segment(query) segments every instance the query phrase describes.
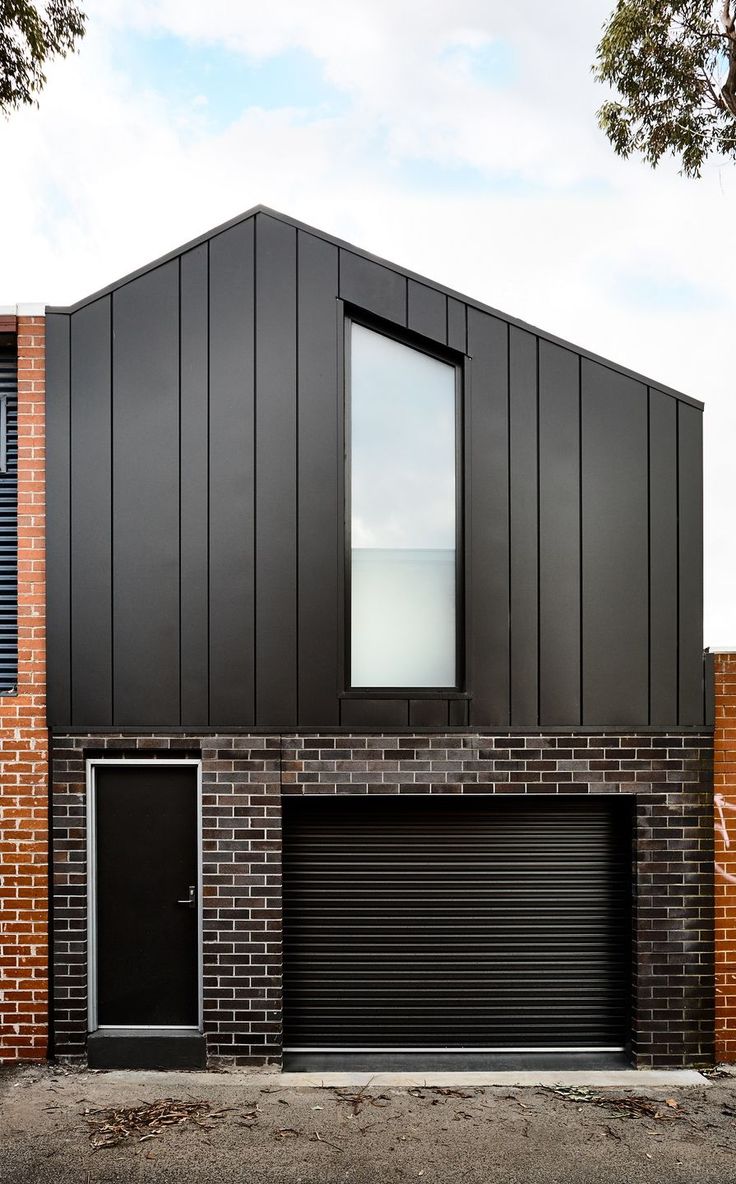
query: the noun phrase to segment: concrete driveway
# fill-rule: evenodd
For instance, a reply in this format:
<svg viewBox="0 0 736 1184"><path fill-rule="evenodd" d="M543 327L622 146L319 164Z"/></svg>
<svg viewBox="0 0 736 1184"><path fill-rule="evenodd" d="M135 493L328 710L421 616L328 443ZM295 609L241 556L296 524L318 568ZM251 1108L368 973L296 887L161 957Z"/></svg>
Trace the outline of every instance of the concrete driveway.
<svg viewBox="0 0 736 1184"><path fill-rule="evenodd" d="M626 1087L591 1085L557 1087L461 1084L398 1086L377 1078L371 1084L321 1088L288 1085L276 1074L245 1072L177 1073L92 1072L33 1066L0 1072L0 1180L5 1184L99 1184L103 1182L297 1184L390 1184L412 1180L427 1184L532 1184L557 1181L561 1184L732 1183L736 1178L736 1078L723 1075L685 1085L647 1085L645 1075L629 1075Z"/></svg>

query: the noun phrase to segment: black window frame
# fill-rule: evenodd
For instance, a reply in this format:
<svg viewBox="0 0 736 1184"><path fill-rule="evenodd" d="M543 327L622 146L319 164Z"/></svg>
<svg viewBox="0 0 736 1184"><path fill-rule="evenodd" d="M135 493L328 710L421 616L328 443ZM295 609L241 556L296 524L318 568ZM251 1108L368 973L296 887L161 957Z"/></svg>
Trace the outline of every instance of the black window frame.
<svg viewBox="0 0 736 1184"><path fill-rule="evenodd" d="M342 535L343 563L342 632L343 636L342 657L343 667L340 698L365 699L436 699L467 698L465 575L465 403L468 384L468 356L449 347L362 309L341 302L339 341L342 353L341 375L342 481ZM442 687L388 686L358 686L351 683L351 624L352 618L351 589L352 557L351 526L351 331L354 323L452 366L455 374L455 684Z"/></svg>

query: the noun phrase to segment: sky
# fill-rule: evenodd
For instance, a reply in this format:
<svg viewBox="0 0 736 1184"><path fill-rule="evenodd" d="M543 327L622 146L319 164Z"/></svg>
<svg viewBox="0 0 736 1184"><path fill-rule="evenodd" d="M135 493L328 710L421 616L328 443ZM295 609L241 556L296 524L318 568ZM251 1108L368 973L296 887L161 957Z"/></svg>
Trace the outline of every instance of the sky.
<svg viewBox="0 0 736 1184"><path fill-rule="evenodd" d="M705 401L706 645L736 648L736 555L732 473L736 430L733 363L736 165L712 160L700 181L682 179L673 161L655 171L637 160L619 161L597 126L595 112L607 94L591 77L595 46L613 0L560 0L549 6L522 0L276 0L265 6L222 0L87 0L88 30L79 54L53 65L38 109L26 109L0 125L0 217L4 226L0 302L69 303L258 203L269 205Z"/></svg>

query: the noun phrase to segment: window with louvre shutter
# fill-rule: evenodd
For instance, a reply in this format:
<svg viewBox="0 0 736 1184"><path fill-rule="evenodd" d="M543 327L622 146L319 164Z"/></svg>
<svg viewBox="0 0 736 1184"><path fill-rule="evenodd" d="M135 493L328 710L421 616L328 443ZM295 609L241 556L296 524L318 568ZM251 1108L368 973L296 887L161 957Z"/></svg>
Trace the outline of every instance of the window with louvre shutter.
<svg viewBox="0 0 736 1184"><path fill-rule="evenodd" d="M17 653L18 631L17 601L17 366L15 346L9 347L0 346L0 694L15 693L17 682Z"/></svg>

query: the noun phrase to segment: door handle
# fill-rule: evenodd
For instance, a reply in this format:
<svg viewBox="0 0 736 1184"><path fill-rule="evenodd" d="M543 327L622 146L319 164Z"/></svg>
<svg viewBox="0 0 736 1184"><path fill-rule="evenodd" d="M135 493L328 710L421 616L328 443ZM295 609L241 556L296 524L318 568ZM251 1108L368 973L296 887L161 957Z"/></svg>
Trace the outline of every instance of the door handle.
<svg viewBox="0 0 736 1184"><path fill-rule="evenodd" d="M188 890L188 896L183 899L178 899L177 903L185 906L194 907L196 903L196 885L189 885Z"/></svg>

